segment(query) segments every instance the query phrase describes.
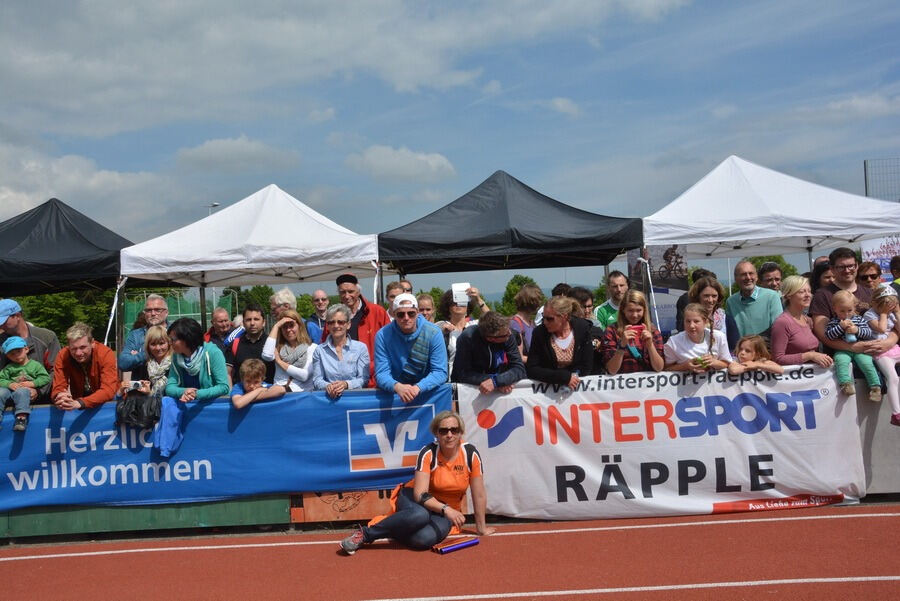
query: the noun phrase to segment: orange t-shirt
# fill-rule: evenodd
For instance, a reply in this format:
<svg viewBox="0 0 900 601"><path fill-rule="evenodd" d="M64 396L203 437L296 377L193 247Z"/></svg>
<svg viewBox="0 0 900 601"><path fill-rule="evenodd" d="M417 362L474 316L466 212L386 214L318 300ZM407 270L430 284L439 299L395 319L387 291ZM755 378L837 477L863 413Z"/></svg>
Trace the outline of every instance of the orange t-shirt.
<svg viewBox="0 0 900 601"><path fill-rule="evenodd" d="M427 445L419 452L415 471L430 473L429 493L435 498L456 510L461 512L461 504L470 483L471 478L483 476L481 456L473 444L462 442L456 455L451 461L444 460L440 453L438 444L434 442ZM396 512L396 502L401 488L414 488L414 478L404 484L397 486L392 493L391 500L392 513ZM374 516L368 523L369 526L375 525L388 515ZM459 529L454 526L449 534L459 534Z"/></svg>
<svg viewBox="0 0 900 601"><path fill-rule="evenodd" d="M474 445L464 442L460 446L455 457L449 461L445 460L441 454L437 443L429 444L420 451L417 461L416 471L430 473L429 493L435 498L456 510L461 512L461 504L472 477L479 477L483 475L480 455ZM404 486L411 487L415 484L412 480Z"/></svg>

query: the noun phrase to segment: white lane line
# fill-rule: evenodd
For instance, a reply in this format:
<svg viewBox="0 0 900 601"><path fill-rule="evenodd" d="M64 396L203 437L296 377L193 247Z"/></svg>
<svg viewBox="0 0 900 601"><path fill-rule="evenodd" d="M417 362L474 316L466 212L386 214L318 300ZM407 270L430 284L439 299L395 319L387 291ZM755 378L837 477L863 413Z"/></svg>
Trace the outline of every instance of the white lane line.
<svg viewBox="0 0 900 601"><path fill-rule="evenodd" d="M784 585L813 584L834 584L885 581L900 581L900 574L890 576L872 576L788 579L681 584L587 589L544 591L510 592L491 594L458 595L434 597L412 597L373 599L364 601L472 601L489 599L528 598L561 596L566 595L592 595L618 593L666 591L725 588L733 588Z"/></svg>
<svg viewBox="0 0 900 601"><path fill-rule="evenodd" d="M554 529L550 530L537 530L498 532L491 536L512 536L539 535L632 530L660 528L742 524L758 522L773 522L842 519L900 517L900 513L861 513L855 514L813 516L804 516L743 519L691 521L672 523ZM7 562L31 560L119 555L141 553L207 551L237 549L326 545L338 545L338 539L324 541L303 541L187 546L179 547L149 547L125 549L28 555L18 556L0 557L0 562Z"/></svg>
<svg viewBox="0 0 900 601"><path fill-rule="evenodd" d="M765 518L731 519L694 521L657 524L643 524L619 526L605 526L563 529L505 532L498 532L491 536L512 536L528 534L552 534L565 533L611 531L700 526L727 524L748 524L760 522L777 522L815 520L865 518L890 517L899 517L900 513L861 513L857 514L825 515L821 516L792 516Z"/></svg>

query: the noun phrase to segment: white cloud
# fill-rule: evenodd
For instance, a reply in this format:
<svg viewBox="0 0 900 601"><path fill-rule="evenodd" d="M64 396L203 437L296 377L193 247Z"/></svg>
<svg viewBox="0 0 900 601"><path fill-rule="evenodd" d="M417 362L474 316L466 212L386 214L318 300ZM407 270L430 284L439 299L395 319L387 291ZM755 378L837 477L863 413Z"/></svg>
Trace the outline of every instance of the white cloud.
<svg viewBox="0 0 900 601"><path fill-rule="evenodd" d="M182 148L177 152L176 157L179 166L188 169L225 173L265 172L294 167L299 163L299 155L294 151L275 148L257 140L251 140L245 134L235 138L209 140L193 148Z"/></svg>
<svg viewBox="0 0 900 601"><path fill-rule="evenodd" d="M501 83L497 79L493 79L488 82L482 87L482 93L487 96L495 96L501 93L502 89Z"/></svg>
<svg viewBox="0 0 900 601"><path fill-rule="evenodd" d="M338 77L372 76L403 92L425 88L442 89L475 83L485 66L472 63L472 57L484 51L580 32L591 32L619 10L641 19L655 18L682 5L682 0L584 2L580 0L560 0L556 2L499 0L491 3L441 3L428 8L401 0L356 3L351 11L342 3L323 1L298 5L262 0L250 4L236 0L202 0L186 3L122 3L116 0L71 1L48 12L40 3L6 3L0 25L0 81L4 82L0 113L13 122L25 123L42 132L99 136L191 119L256 118L261 112L286 112L293 104L266 91L302 86ZM515 26L510 25L509 14L516 14Z"/></svg>
<svg viewBox="0 0 900 601"><path fill-rule="evenodd" d="M715 119L723 119L733 116L737 111L737 107L732 104L719 104L712 107L710 111L712 115Z"/></svg>
<svg viewBox="0 0 900 601"><path fill-rule="evenodd" d="M184 209L194 201L177 183L167 177L147 172L123 172L99 168L93 160L82 156L70 155L55 157L30 147L0 143L0 217L2 221L55 197L88 216L135 242L163 233L168 223L183 225L179 220L179 208L189 220L195 216Z"/></svg>
<svg viewBox="0 0 900 601"><path fill-rule="evenodd" d="M456 175L455 169L449 160L444 156L438 153L415 152L406 147L396 148L383 145L374 145L369 147L361 153L350 154L346 161L347 165L357 170L368 174L376 179L397 181L418 182L434 182Z"/></svg>
<svg viewBox="0 0 900 601"><path fill-rule="evenodd" d="M556 97L544 103L543 104L552 110L573 117L579 117L582 112L579 106L571 99L563 97Z"/></svg>
<svg viewBox="0 0 900 601"><path fill-rule="evenodd" d="M332 106L324 109L315 109L309 112L308 119L314 123L321 123L335 119L336 115L336 110Z"/></svg>
<svg viewBox="0 0 900 601"><path fill-rule="evenodd" d="M826 107L828 111L856 118L876 118L893 115L900 114L900 96L889 96L879 93L873 93L866 95L853 95L848 98L831 102Z"/></svg>

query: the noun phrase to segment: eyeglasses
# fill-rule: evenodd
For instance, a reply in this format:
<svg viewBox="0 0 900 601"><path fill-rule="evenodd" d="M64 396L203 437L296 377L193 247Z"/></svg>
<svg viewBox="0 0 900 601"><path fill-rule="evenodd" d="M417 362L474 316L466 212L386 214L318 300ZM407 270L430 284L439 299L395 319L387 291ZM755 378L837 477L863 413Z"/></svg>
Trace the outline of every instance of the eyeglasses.
<svg viewBox="0 0 900 601"><path fill-rule="evenodd" d="M164 312L168 310L167 308L146 308L145 307L144 312L149 313L153 313Z"/></svg>
<svg viewBox="0 0 900 601"><path fill-rule="evenodd" d="M833 269L844 271L850 271L854 270L858 267L857 264L845 264L843 265L833 265L832 268Z"/></svg>
<svg viewBox="0 0 900 601"><path fill-rule="evenodd" d="M876 273L872 273L868 274L861 274L857 277L861 280L876 280L881 278L880 274Z"/></svg>
<svg viewBox="0 0 900 601"><path fill-rule="evenodd" d="M399 319L406 318L415 318L417 315L417 311L414 310L410 311L395 311L395 317Z"/></svg>
<svg viewBox="0 0 900 601"><path fill-rule="evenodd" d="M412 288L402 288L402 291L405 293L412 293Z"/></svg>
<svg viewBox="0 0 900 601"><path fill-rule="evenodd" d="M461 431L461 427L439 427L438 430L439 435L445 435L449 434L458 435Z"/></svg>
<svg viewBox="0 0 900 601"><path fill-rule="evenodd" d="M319 303L320 302L327 302L330 300L327 298L317 298L313 299L313 302Z"/></svg>
<svg viewBox="0 0 900 601"><path fill-rule="evenodd" d="M326 321L327 325L340 325L342 326L347 324L349 322L346 320L330 320Z"/></svg>

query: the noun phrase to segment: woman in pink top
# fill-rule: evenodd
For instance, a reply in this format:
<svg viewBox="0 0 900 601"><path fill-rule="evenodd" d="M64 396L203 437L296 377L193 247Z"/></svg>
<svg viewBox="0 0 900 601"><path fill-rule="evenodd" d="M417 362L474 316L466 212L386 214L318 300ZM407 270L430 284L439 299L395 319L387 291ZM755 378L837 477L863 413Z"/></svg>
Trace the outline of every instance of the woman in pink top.
<svg viewBox="0 0 900 601"><path fill-rule="evenodd" d="M819 351L819 342L812 329L812 321L804 312L810 305L812 297L809 281L801 276L793 275L783 279L781 292L786 305L785 311L774 321L771 331L771 347L773 360L782 365L794 365L810 362L829 368L833 363L832 357Z"/></svg>

